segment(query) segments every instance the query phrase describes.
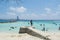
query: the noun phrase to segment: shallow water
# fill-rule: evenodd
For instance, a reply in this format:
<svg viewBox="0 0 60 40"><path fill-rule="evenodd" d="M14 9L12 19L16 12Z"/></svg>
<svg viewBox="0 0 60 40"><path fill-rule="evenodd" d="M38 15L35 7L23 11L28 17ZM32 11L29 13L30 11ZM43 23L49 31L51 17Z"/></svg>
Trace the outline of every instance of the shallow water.
<svg viewBox="0 0 60 40"><path fill-rule="evenodd" d="M54 20L36 20L38 21L33 21L33 27L34 25L35 29L40 30L44 29L42 28L45 27L46 31L53 32L55 32L60 31L58 29L60 25L60 21L58 20L52 21ZM20 28L20 27L25 26L30 26L30 22L28 21L16 21L18 22L6 23L0 23L0 32L7 32L12 33L10 32L15 33L13 32L18 33ZM13 27L15 28L10 28Z"/></svg>

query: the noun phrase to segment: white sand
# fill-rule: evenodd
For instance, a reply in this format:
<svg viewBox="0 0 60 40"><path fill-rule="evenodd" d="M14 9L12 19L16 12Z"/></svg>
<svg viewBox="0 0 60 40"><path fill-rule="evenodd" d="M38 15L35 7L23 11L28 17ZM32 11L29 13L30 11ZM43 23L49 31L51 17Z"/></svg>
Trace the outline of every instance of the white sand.
<svg viewBox="0 0 60 40"><path fill-rule="evenodd" d="M52 40L60 40L60 32L58 31L51 32L45 31L36 30L30 27L28 28L32 30L33 30L33 31L38 33L39 34L45 36L43 37L47 37Z"/></svg>
<svg viewBox="0 0 60 40"><path fill-rule="evenodd" d="M13 33L9 34L11 33L0 33L0 40L44 40L30 35L26 33L22 34L17 34Z"/></svg>
<svg viewBox="0 0 60 40"><path fill-rule="evenodd" d="M32 36L26 33L22 34L10 33L0 33L0 40L44 40L37 37ZM52 40L60 40L60 32L54 32L56 33L50 32L44 32L42 33L41 31L41 34L51 39Z"/></svg>
<svg viewBox="0 0 60 40"><path fill-rule="evenodd" d="M52 40L60 40L60 32L54 32L56 33L52 32L45 32L41 34L44 35Z"/></svg>

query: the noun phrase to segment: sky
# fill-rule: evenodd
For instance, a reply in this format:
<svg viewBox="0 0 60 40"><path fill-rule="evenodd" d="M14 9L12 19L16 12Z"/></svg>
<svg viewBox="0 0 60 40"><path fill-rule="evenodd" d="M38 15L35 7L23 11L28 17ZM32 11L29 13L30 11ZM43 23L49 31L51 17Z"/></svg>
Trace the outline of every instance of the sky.
<svg viewBox="0 0 60 40"><path fill-rule="evenodd" d="M19 19L27 19L32 20L30 19L35 20L60 20L60 0L17 0L19 1L15 0L8 0L10 1L3 0L5 1L1 0L3 1L0 0L0 19L16 19L17 16L19 16Z"/></svg>

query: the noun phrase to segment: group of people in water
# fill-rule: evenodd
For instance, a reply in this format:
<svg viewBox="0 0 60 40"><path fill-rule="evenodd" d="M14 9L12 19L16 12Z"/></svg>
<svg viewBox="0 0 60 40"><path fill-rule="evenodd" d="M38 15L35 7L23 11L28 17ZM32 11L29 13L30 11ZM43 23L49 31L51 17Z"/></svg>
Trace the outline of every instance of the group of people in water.
<svg viewBox="0 0 60 40"><path fill-rule="evenodd" d="M60 29L60 24L58 29L59 31Z"/></svg>
<svg viewBox="0 0 60 40"><path fill-rule="evenodd" d="M46 30L45 25L44 23L43 25L44 26L42 30L43 31L45 31ZM33 26L33 23L31 19L30 22L31 26ZM41 23L40 26L42 26L42 25Z"/></svg>
<svg viewBox="0 0 60 40"><path fill-rule="evenodd" d="M9 31L10 30L15 29L17 27L12 27L14 26L10 27ZM33 23L31 19L30 21L30 25L33 26Z"/></svg>
<svg viewBox="0 0 60 40"><path fill-rule="evenodd" d="M60 30L60 23L59 26L58 30ZM53 24L57 25L54 21Z"/></svg>
<svg viewBox="0 0 60 40"><path fill-rule="evenodd" d="M49 31L45 28L45 24L40 24L40 26L43 26L42 31ZM34 21L30 20L30 25L33 26L33 22ZM10 29L9 30L17 28L15 27L10 27ZM60 24L58 29L59 31L60 29ZM52 23L56 25L58 24L54 23Z"/></svg>
<svg viewBox="0 0 60 40"><path fill-rule="evenodd" d="M44 26L43 27L42 31L46 31L45 24L40 24L40 26Z"/></svg>
<svg viewBox="0 0 60 40"><path fill-rule="evenodd" d="M45 24L40 24L40 26L44 26L43 27L42 31L47 31L46 27L45 29ZM31 26L33 26L33 23L31 19L30 22ZM60 30L60 23L59 26L58 30ZM58 24L54 23L52 23L56 25Z"/></svg>

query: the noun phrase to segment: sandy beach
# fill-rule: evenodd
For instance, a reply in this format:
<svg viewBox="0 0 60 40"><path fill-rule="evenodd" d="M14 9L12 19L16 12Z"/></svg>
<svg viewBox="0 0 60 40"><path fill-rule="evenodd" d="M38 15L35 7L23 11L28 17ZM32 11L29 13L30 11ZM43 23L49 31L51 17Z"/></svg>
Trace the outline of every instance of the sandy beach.
<svg viewBox="0 0 60 40"><path fill-rule="evenodd" d="M60 32L46 32L41 34L44 35L50 39L53 40L60 40Z"/></svg>
<svg viewBox="0 0 60 40"><path fill-rule="evenodd" d="M52 33L50 37L48 38L51 38L53 40L60 40L60 32L55 32L57 33Z"/></svg>
<svg viewBox="0 0 60 40"><path fill-rule="evenodd" d="M21 34L9 33L0 33L0 40L44 40L39 38L38 38L30 35L26 33Z"/></svg>
<svg viewBox="0 0 60 40"><path fill-rule="evenodd" d="M43 40L43 39L36 37L33 36L26 33L21 34L13 33L0 33L0 40ZM44 35L52 40L60 40L60 32L54 33L50 33L52 32L48 33L48 32L42 33L41 31L42 35Z"/></svg>

